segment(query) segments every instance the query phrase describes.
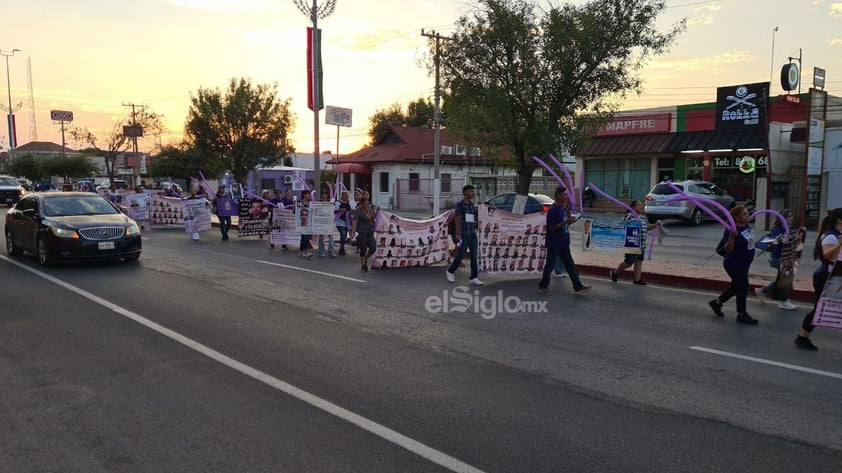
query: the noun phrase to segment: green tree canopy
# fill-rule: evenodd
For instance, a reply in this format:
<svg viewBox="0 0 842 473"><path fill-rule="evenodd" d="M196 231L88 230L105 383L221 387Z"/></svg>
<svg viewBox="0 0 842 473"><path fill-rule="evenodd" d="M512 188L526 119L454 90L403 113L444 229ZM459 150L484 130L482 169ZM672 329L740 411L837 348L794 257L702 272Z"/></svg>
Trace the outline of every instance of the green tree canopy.
<svg viewBox="0 0 842 473"><path fill-rule="evenodd" d="M17 157L6 166L6 172L16 176L22 176L34 182L50 176L58 176L74 178L89 177L95 175L97 168L86 156L65 156L59 155L48 157L34 157L30 155L17 156Z"/></svg>
<svg viewBox="0 0 842 473"><path fill-rule="evenodd" d="M42 172L42 168L38 160L31 155L18 155L14 159L7 162L4 168L4 172L10 175L24 177L33 182L39 181L45 176Z"/></svg>
<svg viewBox="0 0 842 473"><path fill-rule="evenodd" d="M392 126L410 126L417 127L424 126L433 127L435 107L429 98L420 98L407 104L406 113L405 114L400 103L394 103L387 108L378 110L369 118L369 129L368 133L370 140L370 145L374 145L388 133Z"/></svg>
<svg viewBox="0 0 842 473"><path fill-rule="evenodd" d="M169 145L162 148L159 153L152 158L149 168L149 175L156 177L171 177L182 178L189 182L190 177L198 178L203 173L208 179L220 174L226 170L219 159L211 159L194 148L187 143L182 143L177 145Z"/></svg>
<svg viewBox="0 0 842 473"><path fill-rule="evenodd" d="M683 21L663 33L656 30L654 23L667 6L664 0L593 0L587 3L539 8L532 0L479 0L479 9L472 15L459 18L452 40L441 41L441 78L447 93L445 99L448 112L448 135L492 147L508 147L519 175L517 194L527 195L534 166L532 155L542 156L564 149L575 149L582 141L587 126L604 119L618 109L619 101L632 91L640 93L642 65L651 57L664 53L684 27ZM431 44L431 59L435 54L434 44Z"/></svg>
<svg viewBox="0 0 842 473"><path fill-rule="evenodd" d="M200 88L192 97L186 124L187 139L200 153L219 161L225 169L230 169L239 182L244 182L249 172L259 165L271 165L280 162L291 148L287 138L294 127L294 116L290 111L290 99L279 100L277 96L277 85L253 85L249 79L232 79L226 90Z"/></svg>

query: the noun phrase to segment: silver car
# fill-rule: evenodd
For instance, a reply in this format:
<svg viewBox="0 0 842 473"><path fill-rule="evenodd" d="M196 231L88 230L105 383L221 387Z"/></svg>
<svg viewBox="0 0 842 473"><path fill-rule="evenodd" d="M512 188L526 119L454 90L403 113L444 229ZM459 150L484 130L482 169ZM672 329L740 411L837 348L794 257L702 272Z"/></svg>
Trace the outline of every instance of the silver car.
<svg viewBox="0 0 842 473"><path fill-rule="evenodd" d="M704 219L713 219L707 214L690 201L665 202L679 195L665 182L661 182L653 187L651 191L645 196L645 212L649 220L653 222L659 219L682 219L693 225L700 225ZM735 198L711 182L689 180L672 183L677 187L692 196L710 198L721 204L728 210L735 205Z"/></svg>

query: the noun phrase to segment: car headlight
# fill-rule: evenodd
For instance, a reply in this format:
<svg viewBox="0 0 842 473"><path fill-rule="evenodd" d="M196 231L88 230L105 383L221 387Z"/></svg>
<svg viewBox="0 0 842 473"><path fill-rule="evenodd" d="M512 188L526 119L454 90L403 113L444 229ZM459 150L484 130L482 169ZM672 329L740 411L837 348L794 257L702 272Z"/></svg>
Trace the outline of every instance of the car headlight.
<svg viewBox="0 0 842 473"><path fill-rule="evenodd" d="M126 236L130 236L140 234L140 229L138 225L137 224L133 224L126 228Z"/></svg>
<svg viewBox="0 0 842 473"><path fill-rule="evenodd" d="M78 233L76 231L72 230L54 227L51 227L51 232L56 236L61 238L65 238L76 239L80 238Z"/></svg>

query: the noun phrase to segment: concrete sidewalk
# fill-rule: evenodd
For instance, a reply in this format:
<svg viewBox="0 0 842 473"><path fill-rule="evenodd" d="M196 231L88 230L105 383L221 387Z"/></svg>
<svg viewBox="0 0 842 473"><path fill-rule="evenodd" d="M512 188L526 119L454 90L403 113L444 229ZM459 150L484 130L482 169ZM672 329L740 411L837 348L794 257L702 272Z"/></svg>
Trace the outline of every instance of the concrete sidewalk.
<svg viewBox="0 0 842 473"><path fill-rule="evenodd" d="M723 291L731 283L721 264L722 257L714 254L706 265L679 263L657 260L645 261L643 268L643 279L650 283L715 291ZM615 268L622 260L622 254L605 253L596 251L584 253L575 242L571 245L574 260L580 273L609 279L609 270ZM817 265L806 251L801 261L800 271L796 276L793 292L791 298L798 301L813 302L812 273ZM757 257L750 272L750 298L754 297L754 288L767 286L775 277L774 271L762 257ZM404 218L417 219L427 219L431 216L414 215L410 212L401 211L399 215ZM629 269L618 275L621 280L631 280L633 272ZM232 217L232 230L237 230L237 217ZM218 228L218 218L212 215L212 225ZM708 255L698 255L700 260Z"/></svg>

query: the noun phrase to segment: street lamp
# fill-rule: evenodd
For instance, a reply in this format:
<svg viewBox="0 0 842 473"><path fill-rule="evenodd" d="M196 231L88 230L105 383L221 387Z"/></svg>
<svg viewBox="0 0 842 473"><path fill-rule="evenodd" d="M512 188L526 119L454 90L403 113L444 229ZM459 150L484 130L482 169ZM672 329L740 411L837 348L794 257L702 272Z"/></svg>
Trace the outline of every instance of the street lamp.
<svg viewBox="0 0 842 473"><path fill-rule="evenodd" d="M13 124L13 115L14 111L12 107L9 62L9 57L14 55L17 52L21 52L21 49L13 49L9 52L5 52L0 49L0 55L5 56L7 76L8 98L8 116L9 142L10 158L14 159L14 150L16 147L15 132Z"/></svg>

